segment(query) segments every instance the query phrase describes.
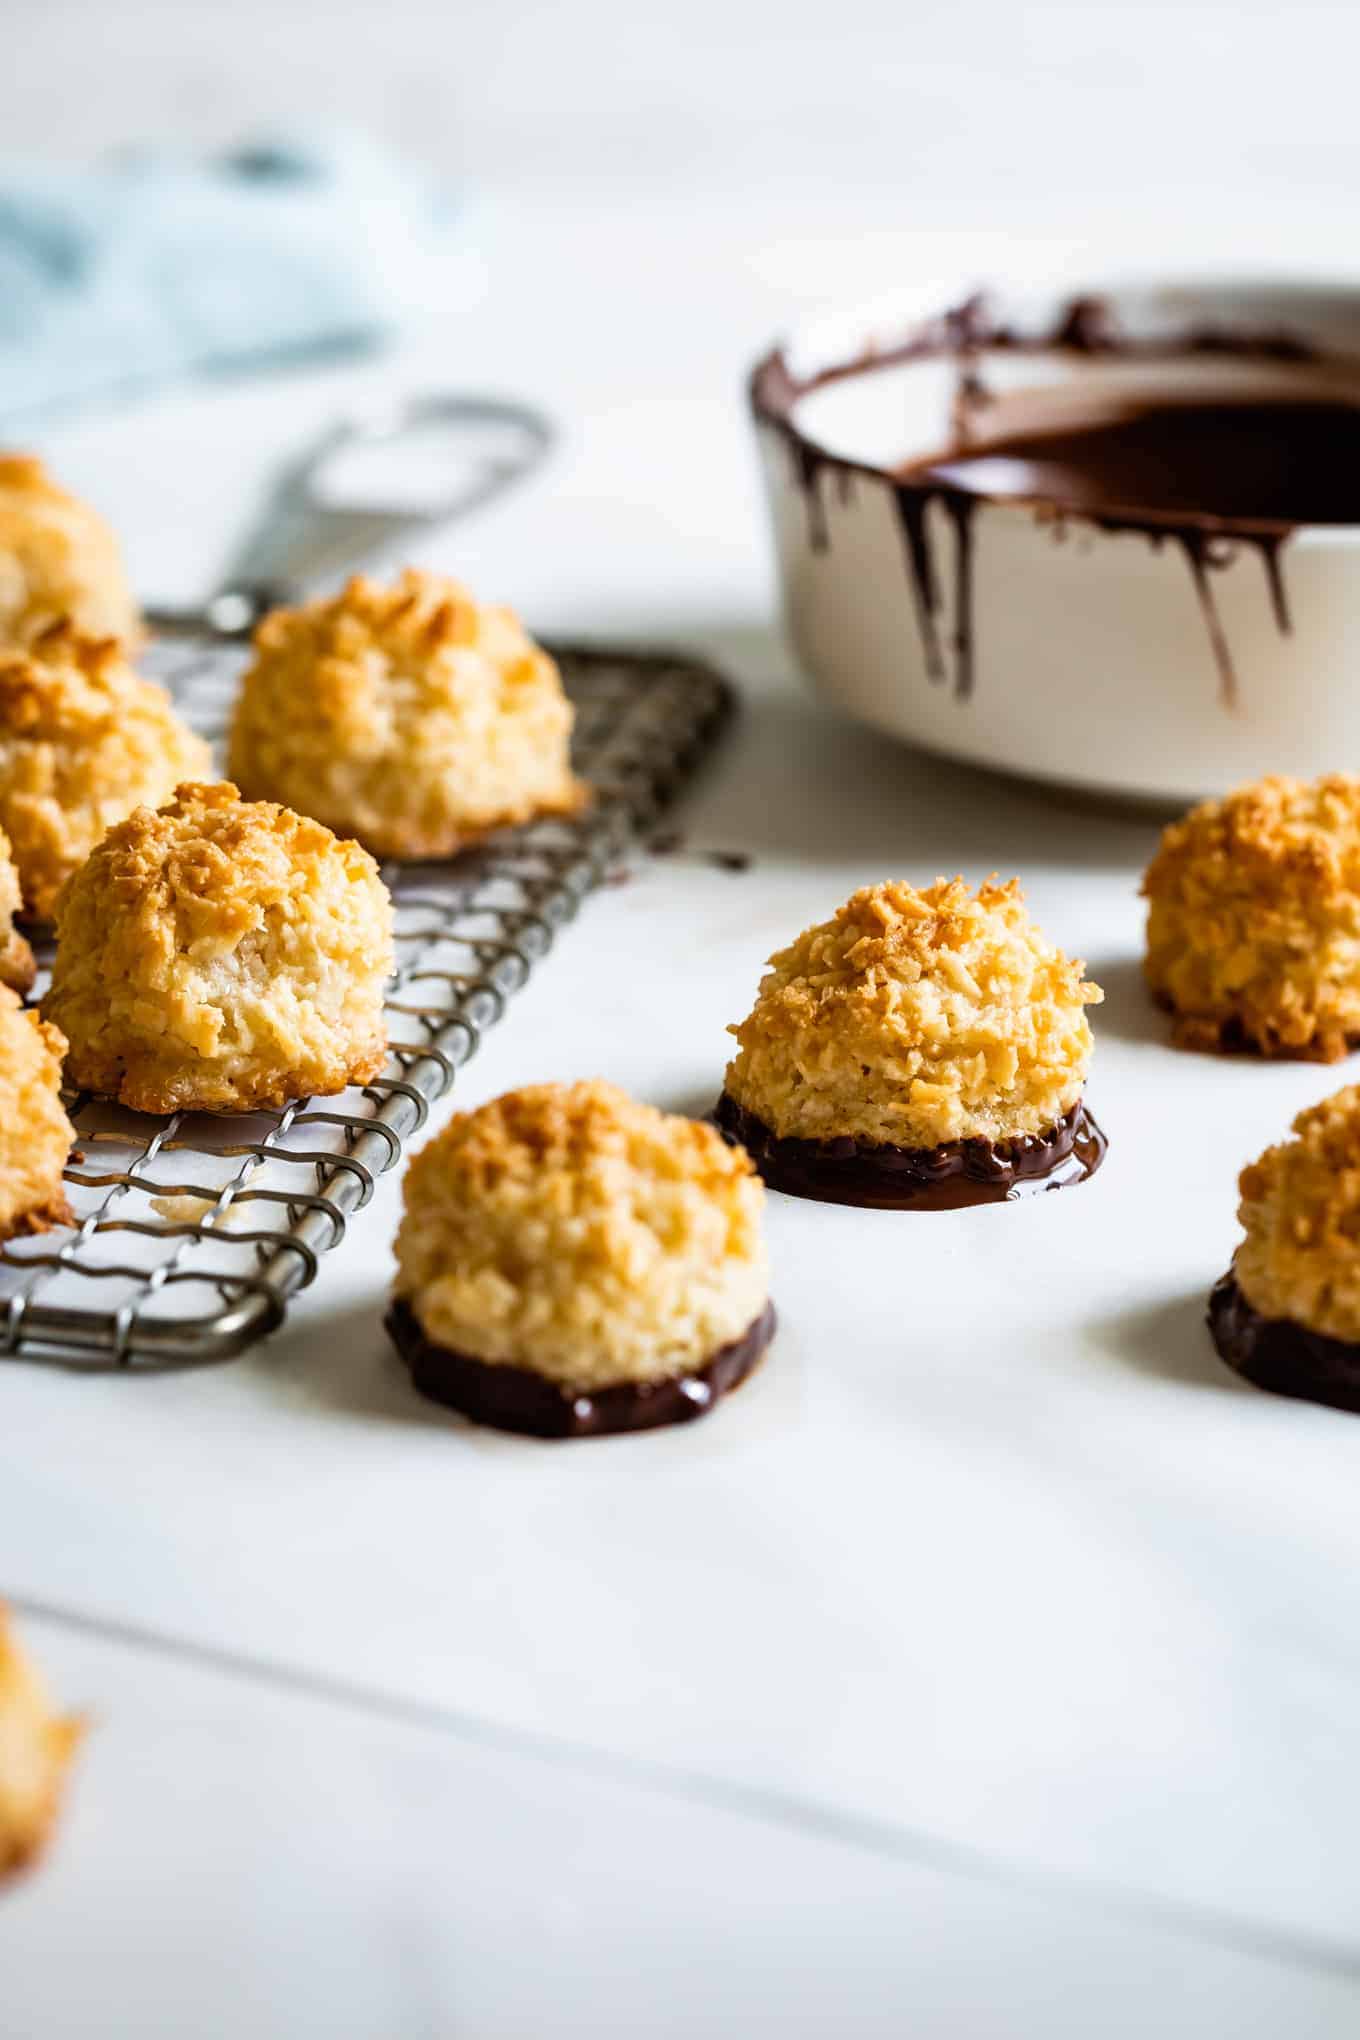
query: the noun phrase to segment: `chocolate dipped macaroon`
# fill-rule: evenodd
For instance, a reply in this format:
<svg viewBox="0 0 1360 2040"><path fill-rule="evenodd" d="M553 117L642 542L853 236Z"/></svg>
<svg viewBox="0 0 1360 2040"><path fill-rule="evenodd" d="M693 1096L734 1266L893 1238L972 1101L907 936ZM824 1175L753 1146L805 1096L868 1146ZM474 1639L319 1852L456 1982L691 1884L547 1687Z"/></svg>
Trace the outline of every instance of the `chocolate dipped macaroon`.
<svg viewBox="0 0 1360 2040"><path fill-rule="evenodd" d="M1085 1009L1104 995L1031 921L1017 882L987 881L974 892L958 877L920 890L900 880L866 888L773 957L749 1017L731 1030L739 1042L715 1116L721 1129L749 1152L770 1187L822 1201L886 1208L942 1209L1005 1200L1082 1181L1098 1167L1107 1145L1082 1099L1093 1043Z"/></svg>
<svg viewBox="0 0 1360 2040"><path fill-rule="evenodd" d="M1360 1086L1349 1086L1297 1115L1290 1139L1270 1147L1240 1173L1238 1216L1245 1232L1230 1269L1211 1293L1208 1321L1217 1350L1229 1366L1262 1389L1360 1412Z"/></svg>
<svg viewBox="0 0 1360 2040"><path fill-rule="evenodd" d="M592 1081L515 1090L455 1119L414 1157L404 1183L404 1214L395 1245L398 1270L387 1326L420 1392L480 1423L540 1437L577 1437L649 1428L699 1418L754 1368L774 1330L762 1225L764 1190L748 1158L707 1125L646 1107L608 1083Z"/></svg>
<svg viewBox="0 0 1360 2040"><path fill-rule="evenodd" d="M1148 902L1146 978L1154 1000L1172 1015L1172 1040L1188 1049L1324 1061L1338 1060L1360 1041L1360 776L1336 773L1313 782L1272 776L1200 805L1165 831L1141 888Z"/></svg>

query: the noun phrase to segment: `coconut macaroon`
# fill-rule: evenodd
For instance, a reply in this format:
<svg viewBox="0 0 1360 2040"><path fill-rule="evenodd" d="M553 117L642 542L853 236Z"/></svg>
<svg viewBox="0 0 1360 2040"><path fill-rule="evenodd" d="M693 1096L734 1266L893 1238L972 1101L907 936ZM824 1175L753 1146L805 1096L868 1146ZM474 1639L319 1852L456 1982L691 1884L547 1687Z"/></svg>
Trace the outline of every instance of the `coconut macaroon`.
<svg viewBox="0 0 1360 2040"><path fill-rule="evenodd" d="M36 973L35 959L30 945L13 925L22 908L22 897L18 871L13 861L8 838L0 828L0 984L22 993L31 989Z"/></svg>
<svg viewBox="0 0 1360 2040"><path fill-rule="evenodd" d="M44 1681L19 1645L4 1604L0 1602L0 1880L31 1865L46 1845L56 1820L71 1761L84 1730L78 1718L59 1716L53 1711Z"/></svg>
<svg viewBox="0 0 1360 2040"><path fill-rule="evenodd" d="M116 640L88 638L63 621L47 629L27 651L0 652L0 826L7 832L21 883L25 914L40 920L50 920L60 888L114 823L120 822L139 805L157 806L168 799L178 782L210 773L211 755L207 744L180 721L165 690L136 673Z"/></svg>
<svg viewBox="0 0 1360 2040"><path fill-rule="evenodd" d="M1245 1231L1230 1272L1214 1289L1209 1322L1221 1355L1258 1386L1360 1411L1360 1086L1350 1086L1297 1115L1290 1139L1270 1147L1240 1173L1238 1217Z"/></svg>
<svg viewBox="0 0 1360 2040"><path fill-rule="evenodd" d="M1018 883L986 882L974 892L958 877L920 890L902 881L867 887L773 958L748 1018L731 1029L740 1047L727 1070L717 1121L748 1148L771 1186L830 1201L933 1208L1014 1198L1032 1187L1055 1187L1090 1175L1104 1154L1104 1140L1080 1102L1093 1046L1085 1009L1103 995L1031 922Z"/></svg>
<svg viewBox="0 0 1360 2040"><path fill-rule="evenodd" d="M61 1179L75 1136L60 1099L65 1041L59 1030L23 1008L16 993L0 985L0 1240L45 1230L72 1221Z"/></svg>
<svg viewBox="0 0 1360 2040"><path fill-rule="evenodd" d="M111 529L94 510L56 485L36 457L18 453L0 453L0 642L24 645L62 617L71 619L79 630L96 637L113 636L134 644L141 636L141 620L126 575L120 551Z"/></svg>
<svg viewBox="0 0 1360 2040"><path fill-rule="evenodd" d="M531 641L511 611L482 605L455 582L408 569L391 588L356 577L336 597L268 614L255 633L255 656L243 679L232 728L229 769L248 796L281 800L362 841L379 856L406 859L444 858L503 826L576 810L585 794L569 768L572 711L553 661Z"/></svg>
<svg viewBox="0 0 1360 2040"><path fill-rule="evenodd" d="M374 862L355 842L338 840L325 826L270 803L243 803L233 785L183 784L163 809L140 808L107 835L65 890L58 907L56 963L44 1010L69 1038L69 1083L147 1113L192 1109L227 1111L281 1106L291 1098L335 1092L378 1075L386 1059L384 987L393 967L392 905Z"/></svg>
<svg viewBox="0 0 1360 2040"><path fill-rule="evenodd" d="M728 1146L712 1127L642 1105L606 1082L522 1088L456 1118L416 1155L407 1173L390 1328L420 1391L481 1422L542 1436L576 1436L643 1428L695 1418L751 1371L772 1334L761 1183L745 1154Z"/></svg>
<svg viewBox="0 0 1360 2040"><path fill-rule="evenodd" d="M1166 830L1142 884L1148 904L1146 978L1156 1000L1173 1015L1173 1039L1182 1047L1215 1051L1249 1050L1266 1056L1335 1061L1360 1039L1360 777L1336 773L1313 783L1274 776L1197 807Z"/></svg>

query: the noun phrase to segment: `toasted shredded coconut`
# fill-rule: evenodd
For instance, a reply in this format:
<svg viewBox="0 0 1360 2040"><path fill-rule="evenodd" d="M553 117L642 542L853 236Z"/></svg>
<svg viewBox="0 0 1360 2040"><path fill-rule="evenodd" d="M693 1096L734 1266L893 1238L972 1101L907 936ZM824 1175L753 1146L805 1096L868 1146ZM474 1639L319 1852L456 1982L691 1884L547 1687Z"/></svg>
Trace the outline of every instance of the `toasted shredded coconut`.
<svg viewBox="0 0 1360 2040"><path fill-rule="evenodd" d="M706 1361L753 1325L767 1302L768 1272L762 1229L764 1189L744 1152L728 1146L712 1127L646 1107L607 1083L529 1086L457 1117L415 1156L405 1182L405 1214L396 1241L398 1295L407 1298L431 1340L488 1361L519 1364L575 1390L660 1379Z"/></svg>
<svg viewBox="0 0 1360 2040"><path fill-rule="evenodd" d="M139 805L159 806L181 780L207 773L212 765L208 745L180 722L165 691L133 670L117 641L85 639L65 623L54 625L25 652L0 653L0 821L9 836L28 914L50 920L60 888L112 825L124 820Z"/></svg>
<svg viewBox="0 0 1360 2040"><path fill-rule="evenodd" d="M83 1731L78 1718L57 1716L52 1710L44 1682L19 1645L4 1604L0 1602L0 1880L30 1865L45 1846L56 1818L68 1770Z"/></svg>
<svg viewBox="0 0 1360 2040"><path fill-rule="evenodd" d="M1197 1050L1247 1044L1265 1054L1335 1060L1360 1036L1360 777L1336 773L1313 783L1275 776L1196 808L1166 830L1142 885L1149 903L1146 972L1151 990L1174 1015L1175 1040Z"/></svg>
<svg viewBox="0 0 1360 2040"><path fill-rule="evenodd" d="M13 861L8 838L0 828L0 984L22 993L30 989L35 977L35 961L29 944L14 926L15 917L21 912L22 898L17 869Z"/></svg>
<svg viewBox="0 0 1360 2040"><path fill-rule="evenodd" d="M778 1136L824 1140L848 1135L869 1143L928 1148L961 1138L999 1140L1046 1132L1078 1102L1093 1048L1085 1008L1103 995L1030 921L1018 883L985 882L975 893L958 877L919 890L902 881L858 891L829 921L810 928L773 957L749 1017L731 1030L740 1046L726 1073L727 1093Z"/></svg>
<svg viewBox="0 0 1360 2040"><path fill-rule="evenodd" d="M42 1021L36 1013L22 1009L17 994L0 985L0 1240L18 1233L41 1231L70 1219L61 1177L75 1136L60 1100L62 1058L67 1044L57 1028Z"/></svg>
<svg viewBox="0 0 1360 2040"><path fill-rule="evenodd" d="M372 858L353 841L339 841L322 825L269 803L244 803L231 785L184 785L159 813L143 807L109 833L61 896L52 987L43 1008L70 1037L70 1082L143 1111L252 1109L371 1080L385 1062L384 987L393 965L391 902Z"/></svg>
<svg viewBox="0 0 1360 2040"><path fill-rule="evenodd" d="M1234 1263L1238 1284L1253 1307L1268 1319L1287 1319L1328 1336L1352 1342L1360 1341L1360 1086L1349 1086L1302 1112L1293 1120L1293 1139L1272 1146L1240 1173L1238 1217L1246 1232Z"/></svg>
<svg viewBox="0 0 1360 2040"><path fill-rule="evenodd" d="M254 660L244 676L231 734L230 769L247 795L281 800L366 843L378 856L442 858L504 825L578 808L584 791L569 770L572 713L553 661L534 644L509 610L480 605L459 583L408 569L391 588L358 576L333 598L270 613L256 631Z"/></svg>
<svg viewBox="0 0 1360 2040"><path fill-rule="evenodd" d="M107 524L94 510L56 485L36 456L0 453L0 644L25 645L57 621L68 617L77 629L94 637L113 636L132 644L141 637L141 623L116 540Z"/></svg>

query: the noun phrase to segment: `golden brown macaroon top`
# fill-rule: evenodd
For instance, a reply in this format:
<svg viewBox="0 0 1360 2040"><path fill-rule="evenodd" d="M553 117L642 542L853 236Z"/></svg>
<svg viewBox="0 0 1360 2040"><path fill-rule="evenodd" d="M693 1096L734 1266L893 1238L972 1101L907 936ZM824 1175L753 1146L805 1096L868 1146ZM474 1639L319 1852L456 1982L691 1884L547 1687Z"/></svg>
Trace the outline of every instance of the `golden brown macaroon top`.
<svg viewBox="0 0 1360 2040"><path fill-rule="evenodd" d="M1248 1047L1266 1055L1335 1060L1360 1036L1360 776L1334 773L1313 783L1273 776L1197 807L1165 831L1141 888L1149 903L1145 973L1153 995L1175 1015L1173 1033L1179 1045L1199 1049Z"/></svg>
<svg viewBox="0 0 1360 2040"><path fill-rule="evenodd" d="M36 456L0 452L0 643L25 644L62 617L70 617L79 629L96 636L116 636L134 645L141 637L141 622L113 532L93 509L58 486Z"/></svg>
<svg viewBox="0 0 1360 2040"><path fill-rule="evenodd" d="M181 782L170 801L156 811L142 805L107 835L95 854L105 892L134 906L140 917L161 913L171 920L174 948L208 956L232 949L242 933L258 928L265 909L288 902L310 869L336 861L347 878L376 880L377 864L357 843L336 838L325 825L273 803L245 801L231 782Z"/></svg>
<svg viewBox="0 0 1360 2040"><path fill-rule="evenodd" d="M640 1104L612 1085L597 1081L526 1087L458 1116L414 1157L405 1181L405 1214L396 1240L397 1295L409 1301L430 1340L484 1360L529 1367L563 1386L584 1392L618 1383L659 1380L705 1363L759 1319L769 1296L763 1229L764 1190L745 1152L729 1147L712 1127Z"/></svg>
<svg viewBox="0 0 1360 2040"><path fill-rule="evenodd" d="M1360 1086L1349 1086L1298 1114L1293 1123L1291 1139L1272 1146L1240 1172L1238 1216L1246 1234L1233 1262L1238 1284L1250 1304L1266 1319L1286 1319L1329 1337L1360 1343Z"/></svg>
<svg viewBox="0 0 1360 2040"><path fill-rule="evenodd" d="M8 833L24 896L25 911L39 919L51 918L60 887L107 831L141 803L156 806L168 798L177 782L211 770L210 747L180 721L165 690L135 672L117 640L85 638L67 621L49 627L26 651L0 652L0 823Z"/></svg>
<svg viewBox="0 0 1360 2040"><path fill-rule="evenodd" d="M391 902L373 860L356 842L338 840L321 824L268 802L243 803L232 785L185 783L163 809L140 808L106 835L59 899L54 979L43 1008L69 1036L68 1078L72 1083L144 1111L252 1109L373 1079L385 1063L384 987L393 963Z"/></svg>
<svg viewBox="0 0 1360 2040"><path fill-rule="evenodd" d="M244 675L231 736L230 769L248 794L283 800L364 841L380 855L408 858L447 856L499 827L578 808L584 795L568 762L572 712L553 661L533 643L510 610L480 604L457 582L409 569L390 587L356 576L338 595L267 615L256 630L254 659Z"/></svg>
<svg viewBox="0 0 1360 2040"><path fill-rule="evenodd" d="M929 1149L959 1139L1007 1140L1049 1131L1080 1099L1093 1045L1084 1009L1104 995L1031 921L1018 882L985 881L975 892L957 877L919 890L903 880L867 887L773 958L748 1019L731 1029L740 1047L726 1074L727 1093L779 1137L824 1140L848 1136L873 1144Z"/></svg>
<svg viewBox="0 0 1360 2040"><path fill-rule="evenodd" d="M13 861L8 837L0 828L0 984L22 993L30 990L36 974L33 952L25 939L13 926L22 906L22 897L18 871Z"/></svg>
<svg viewBox="0 0 1360 2040"><path fill-rule="evenodd" d="M46 1845L56 1818L69 1767L83 1733L82 1723L74 1717L60 1717L53 1712L45 1685L31 1661L21 1650L5 1605L0 1602L0 1881L30 1865Z"/></svg>
<svg viewBox="0 0 1360 2040"><path fill-rule="evenodd" d="M36 1012L25 1011L14 991L0 985L0 1240L70 1222L70 1213L61 1179L75 1135L60 1100L65 1039L57 1028L41 1020Z"/></svg>

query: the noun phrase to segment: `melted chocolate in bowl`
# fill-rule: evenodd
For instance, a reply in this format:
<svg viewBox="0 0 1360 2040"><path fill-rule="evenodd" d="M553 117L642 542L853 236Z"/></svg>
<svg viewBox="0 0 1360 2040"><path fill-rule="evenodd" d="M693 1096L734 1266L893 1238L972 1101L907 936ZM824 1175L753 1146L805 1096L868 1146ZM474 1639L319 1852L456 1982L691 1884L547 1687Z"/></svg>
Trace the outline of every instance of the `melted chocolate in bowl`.
<svg viewBox="0 0 1360 2040"><path fill-rule="evenodd" d="M1064 429L991 438L981 412L981 444L904 472L986 499L1036 501L1092 518L1124 515L1289 529L1301 524L1360 525L1360 403L1301 397L1167 402Z"/></svg>
<svg viewBox="0 0 1360 2040"><path fill-rule="evenodd" d="M1109 1143L1098 1125L1080 1102L1047 1133L999 1145L981 1140L954 1141L929 1150L863 1143L849 1137L825 1141L779 1137L724 1091L713 1114L715 1122L728 1139L745 1148L769 1188L813 1200L882 1209L946 1210L1007 1201L1084 1182L1102 1163Z"/></svg>
<svg viewBox="0 0 1360 2040"><path fill-rule="evenodd" d="M750 389L757 424L783 441L806 504L811 547L823 553L832 545L825 476L834 474L839 500L850 501L860 474L892 488L927 671L966 698L974 686L973 594L978 505L995 502L1029 507L1060 536L1069 519L1174 548L1184 556L1201 607L1225 706L1235 701L1234 661L1217 610L1213 579L1245 553L1258 556L1279 630L1291 629L1281 552L1300 525L1360 526L1360 362L1324 356L1302 334L1198 327L1150 341L1122 334L1112 306L1090 298L1072 301L1052 330L1027 336L992 322L982 299L957 307L892 347L797 378L779 351L757 365ZM823 446L800 422L801 400L831 383L941 356L956 363L951 414L940 422L940 446L906 463L868 462ZM1027 357L1035 381L1018 388L990 388L999 363ZM945 640L943 590L953 580L952 629Z"/></svg>

